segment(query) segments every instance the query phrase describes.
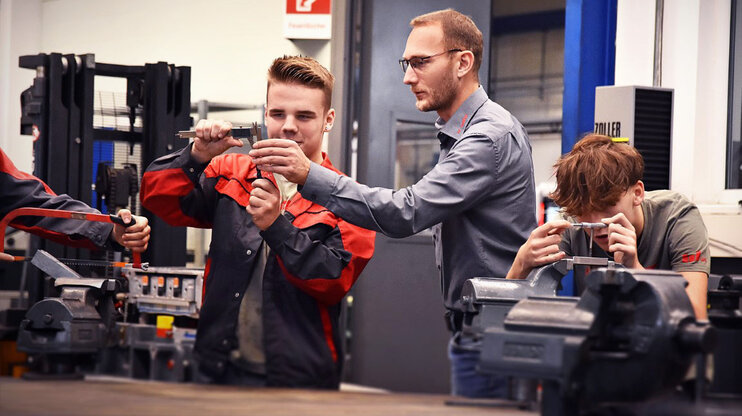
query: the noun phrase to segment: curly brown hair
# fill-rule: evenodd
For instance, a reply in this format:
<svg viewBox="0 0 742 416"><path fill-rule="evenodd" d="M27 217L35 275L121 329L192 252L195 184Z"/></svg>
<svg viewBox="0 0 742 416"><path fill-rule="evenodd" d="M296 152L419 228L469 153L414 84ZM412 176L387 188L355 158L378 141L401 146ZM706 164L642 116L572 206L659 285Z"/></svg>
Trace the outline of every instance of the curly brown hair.
<svg viewBox="0 0 742 416"><path fill-rule="evenodd" d="M320 89L324 92L326 109L331 108L331 99L334 82L334 76L323 66L313 58L300 56L285 56L276 58L271 65L268 71L268 90L273 82L288 83L292 83L301 85L312 88Z"/></svg>
<svg viewBox="0 0 742 416"><path fill-rule="evenodd" d="M597 134L588 134L574 145L573 149L558 160L554 166L556 170L557 188L550 196L557 205L561 206L568 215L580 217L592 212L601 212L616 204L624 193L642 178L644 167L643 158L635 148L629 144L614 142L610 137Z"/></svg>

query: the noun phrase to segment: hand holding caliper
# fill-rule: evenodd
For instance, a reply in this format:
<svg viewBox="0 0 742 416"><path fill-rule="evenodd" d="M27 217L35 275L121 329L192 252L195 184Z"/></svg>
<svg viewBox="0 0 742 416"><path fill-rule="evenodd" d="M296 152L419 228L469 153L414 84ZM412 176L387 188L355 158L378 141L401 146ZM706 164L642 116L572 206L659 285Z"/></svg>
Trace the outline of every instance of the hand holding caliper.
<svg viewBox="0 0 742 416"><path fill-rule="evenodd" d="M252 146L256 141L262 139L262 132L261 127L254 123L250 127L234 126L229 122L225 121L200 120L197 124L195 130L183 131L178 132L177 136L183 138L194 138L194 143L191 152L192 157L202 163L207 163L214 157L233 147L242 147L244 140Z"/></svg>

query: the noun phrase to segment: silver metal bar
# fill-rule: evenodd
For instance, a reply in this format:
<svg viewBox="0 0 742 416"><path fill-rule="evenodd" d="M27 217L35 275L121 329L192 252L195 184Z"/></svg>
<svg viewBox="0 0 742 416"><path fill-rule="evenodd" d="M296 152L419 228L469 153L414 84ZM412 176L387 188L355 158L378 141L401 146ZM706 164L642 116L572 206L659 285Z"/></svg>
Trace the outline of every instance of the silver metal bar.
<svg viewBox="0 0 742 416"><path fill-rule="evenodd" d="M43 250L39 249L31 260L31 263L51 277L55 278L82 278L81 276L47 252Z"/></svg>
<svg viewBox="0 0 742 416"><path fill-rule="evenodd" d="M592 257L592 249L594 237L594 230L597 229L604 228L608 227L608 224L602 223L577 222L579 223L572 223L572 228L580 228L589 230L589 239L588 256Z"/></svg>
<svg viewBox="0 0 742 416"><path fill-rule="evenodd" d="M576 222L578 223L573 223L570 225L574 228L593 229L597 229L604 228L608 227L608 224L604 223L600 223L580 222Z"/></svg>
<svg viewBox="0 0 742 416"><path fill-rule="evenodd" d="M589 257L592 257L592 250L594 235L594 229L592 228L591 227L589 232L590 238L588 254Z"/></svg>
<svg viewBox="0 0 742 416"><path fill-rule="evenodd" d="M655 25L654 52L653 86L660 87L662 83L662 58L663 40L664 0L656 0L655 9Z"/></svg>

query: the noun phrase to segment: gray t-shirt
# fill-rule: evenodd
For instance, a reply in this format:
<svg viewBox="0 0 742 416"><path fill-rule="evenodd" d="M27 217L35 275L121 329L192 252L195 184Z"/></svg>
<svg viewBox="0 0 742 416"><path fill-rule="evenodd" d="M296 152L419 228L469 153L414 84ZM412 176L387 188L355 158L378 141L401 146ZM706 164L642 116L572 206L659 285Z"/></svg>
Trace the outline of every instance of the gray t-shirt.
<svg viewBox="0 0 742 416"><path fill-rule="evenodd" d="M644 216L644 229L638 237L637 248L639 262L647 269L672 270L678 272L698 271L710 274L710 260L707 231L697 207L683 195L669 190L645 192L645 198L641 205ZM581 229L569 229L564 232L560 247L568 256L588 256L589 235ZM575 271L575 290L579 295L585 288L586 267L577 267ZM594 242L592 256L613 258L612 254L605 252Z"/></svg>

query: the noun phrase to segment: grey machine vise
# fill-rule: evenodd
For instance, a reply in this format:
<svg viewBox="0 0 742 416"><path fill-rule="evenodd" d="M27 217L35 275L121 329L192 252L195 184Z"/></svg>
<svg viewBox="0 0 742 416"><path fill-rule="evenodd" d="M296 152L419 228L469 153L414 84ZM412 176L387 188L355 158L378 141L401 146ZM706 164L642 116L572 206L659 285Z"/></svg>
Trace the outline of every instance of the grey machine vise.
<svg viewBox="0 0 742 416"><path fill-rule="evenodd" d="M682 382L694 359L713 348L714 334L708 323L697 322L685 289L686 283L681 275L666 271L625 269L606 259L574 257L535 270L524 280L489 279L479 278L469 280L462 291L462 299L467 310L464 320L464 333L481 340L480 372L509 375L522 380L540 381L542 388L541 415L612 414L616 407L624 409L671 391ZM556 291L564 274L578 264L594 267L587 277L587 287L581 297L556 297ZM640 410L621 414L651 414Z"/></svg>
<svg viewBox="0 0 742 416"><path fill-rule="evenodd" d="M31 354L33 372L26 373L25 377L34 377L38 374L53 375L59 378L81 378L82 374L76 371L77 366L91 355L110 343L109 335L114 306L112 297L118 288L116 279L84 278L43 250L38 250L32 261L33 264L53 278L55 287L60 293L58 297L49 297L33 305L28 311L20 326L18 336L18 350Z"/></svg>

